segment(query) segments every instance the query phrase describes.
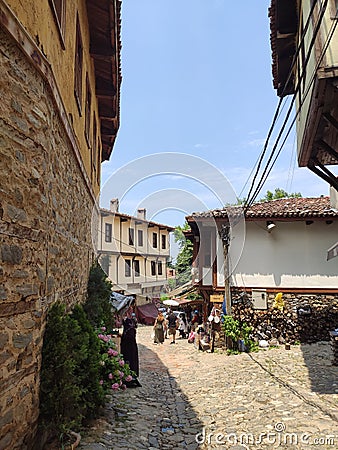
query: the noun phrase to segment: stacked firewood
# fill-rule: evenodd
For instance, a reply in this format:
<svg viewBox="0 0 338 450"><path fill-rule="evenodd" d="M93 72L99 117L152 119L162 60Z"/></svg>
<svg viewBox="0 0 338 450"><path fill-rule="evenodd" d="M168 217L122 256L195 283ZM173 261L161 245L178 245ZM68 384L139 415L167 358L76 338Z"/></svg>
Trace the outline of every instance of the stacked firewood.
<svg viewBox="0 0 338 450"><path fill-rule="evenodd" d="M338 366L338 331L330 331L331 345L333 356L332 364L336 366Z"/></svg>
<svg viewBox="0 0 338 450"><path fill-rule="evenodd" d="M273 340L276 344L276 340L281 344L287 342L292 344L298 341L304 343L311 343L321 341L329 340L329 330L336 329L338 322L338 313L328 309L317 310L313 309L309 311L298 308L286 309L282 311L275 308L271 308L266 310L256 310L247 305L233 305L233 314L234 318L246 323L253 328L252 335L257 340L263 339L268 341Z"/></svg>

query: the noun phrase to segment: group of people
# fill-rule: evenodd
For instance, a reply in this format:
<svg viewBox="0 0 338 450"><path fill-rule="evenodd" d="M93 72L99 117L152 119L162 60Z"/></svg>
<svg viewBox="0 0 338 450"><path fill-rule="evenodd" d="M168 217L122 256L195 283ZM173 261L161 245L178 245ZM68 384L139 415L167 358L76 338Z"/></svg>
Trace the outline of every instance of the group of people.
<svg viewBox="0 0 338 450"><path fill-rule="evenodd" d="M182 338L187 338L190 331L195 329L201 321L201 316L197 310L192 314L187 315L183 312L179 313L178 316L169 308L165 316L160 310L154 324L154 344L163 344L165 339L171 336L171 340L170 344L175 344L176 340L177 330ZM138 379L139 373L139 361L138 348L136 340L137 324L136 316L131 306L123 315L122 325L123 329L121 336L121 353L135 375L132 381L128 383L129 387L136 387L141 385Z"/></svg>
<svg viewBox="0 0 338 450"><path fill-rule="evenodd" d="M195 311L190 321L189 321L184 312L182 312L177 315L170 309L166 312L166 317L160 310L154 324L154 344L163 344L165 339L171 336L171 340L170 344L175 344L177 331L179 332L179 336L186 339L190 331L193 328L198 324L200 320L198 311Z"/></svg>

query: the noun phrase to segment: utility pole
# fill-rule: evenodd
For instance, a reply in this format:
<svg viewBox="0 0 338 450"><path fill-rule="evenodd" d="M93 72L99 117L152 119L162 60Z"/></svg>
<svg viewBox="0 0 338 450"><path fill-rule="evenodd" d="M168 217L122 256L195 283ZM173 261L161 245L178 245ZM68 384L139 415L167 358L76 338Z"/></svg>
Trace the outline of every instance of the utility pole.
<svg viewBox="0 0 338 450"><path fill-rule="evenodd" d="M232 315L231 295L230 291L229 272L229 265L228 250L230 243L230 226L223 224L218 228L219 235L222 241L223 246L224 266L224 276L225 290L226 308L226 312L228 316Z"/></svg>

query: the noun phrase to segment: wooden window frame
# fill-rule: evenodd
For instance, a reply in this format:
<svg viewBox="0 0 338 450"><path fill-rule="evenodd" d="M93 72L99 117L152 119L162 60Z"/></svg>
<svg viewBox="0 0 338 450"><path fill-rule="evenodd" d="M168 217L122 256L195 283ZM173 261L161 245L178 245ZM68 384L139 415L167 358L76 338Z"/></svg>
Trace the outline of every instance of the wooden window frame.
<svg viewBox="0 0 338 450"><path fill-rule="evenodd" d="M98 186L100 186L101 180L100 181L101 173L101 145L100 140L98 140L97 145L97 182Z"/></svg>
<svg viewBox="0 0 338 450"><path fill-rule="evenodd" d="M135 240L134 228L130 228L132 227L128 228L128 241L130 246L134 246Z"/></svg>
<svg viewBox="0 0 338 450"><path fill-rule="evenodd" d="M76 29L76 37L74 69L74 93L76 101L78 107L79 115L82 116L82 87L83 65L83 44L80 26L79 16L77 14Z"/></svg>
<svg viewBox="0 0 338 450"><path fill-rule="evenodd" d="M97 158L97 121L96 116L94 113L93 120L93 133L92 152L91 150L92 158L92 168L94 173L93 178L93 182L96 178Z"/></svg>
<svg viewBox="0 0 338 450"><path fill-rule="evenodd" d="M138 230L138 246L143 247L144 243L143 242L143 230Z"/></svg>
<svg viewBox="0 0 338 450"><path fill-rule="evenodd" d="M91 147L90 142L90 131L91 119L90 121L91 115L91 96L92 98L88 73L86 73L86 88L85 109L85 137L89 148Z"/></svg>
<svg viewBox="0 0 338 450"><path fill-rule="evenodd" d="M131 259L125 259L125 277L131 277Z"/></svg>
<svg viewBox="0 0 338 450"><path fill-rule="evenodd" d="M167 239L166 235L161 235L161 247L164 251L167 247L166 248Z"/></svg>
<svg viewBox="0 0 338 450"><path fill-rule="evenodd" d="M112 224L109 223L105 223L105 242L112 242Z"/></svg>
<svg viewBox="0 0 338 450"><path fill-rule="evenodd" d="M134 271L135 277L139 277L140 275L140 261L138 260L134 260Z"/></svg>
<svg viewBox="0 0 338 450"><path fill-rule="evenodd" d="M66 0L49 0L49 4L53 13L53 15L57 28L59 36L62 49L65 50L65 34L66 14L66 10L65 3L66 5Z"/></svg>
<svg viewBox="0 0 338 450"><path fill-rule="evenodd" d="M153 232L153 248L157 248L158 246L158 234L155 232Z"/></svg>
<svg viewBox="0 0 338 450"><path fill-rule="evenodd" d="M151 261L151 274L152 276L156 276L156 263L155 261Z"/></svg>
<svg viewBox="0 0 338 450"><path fill-rule="evenodd" d="M163 266L162 261L158 261L157 266L157 271L158 275L163 275Z"/></svg>

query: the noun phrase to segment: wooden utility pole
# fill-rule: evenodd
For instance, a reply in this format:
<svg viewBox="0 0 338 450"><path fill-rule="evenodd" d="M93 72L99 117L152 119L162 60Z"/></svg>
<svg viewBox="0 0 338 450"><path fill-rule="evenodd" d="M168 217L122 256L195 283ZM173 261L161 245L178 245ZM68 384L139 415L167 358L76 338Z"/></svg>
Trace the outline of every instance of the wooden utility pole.
<svg viewBox="0 0 338 450"><path fill-rule="evenodd" d="M228 250L230 243L230 226L223 224L218 228L219 235L222 241L223 246L224 266L224 276L225 290L226 308L226 312L228 316L232 315L231 294L230 290L229 271L229 265Z"/></svg>

